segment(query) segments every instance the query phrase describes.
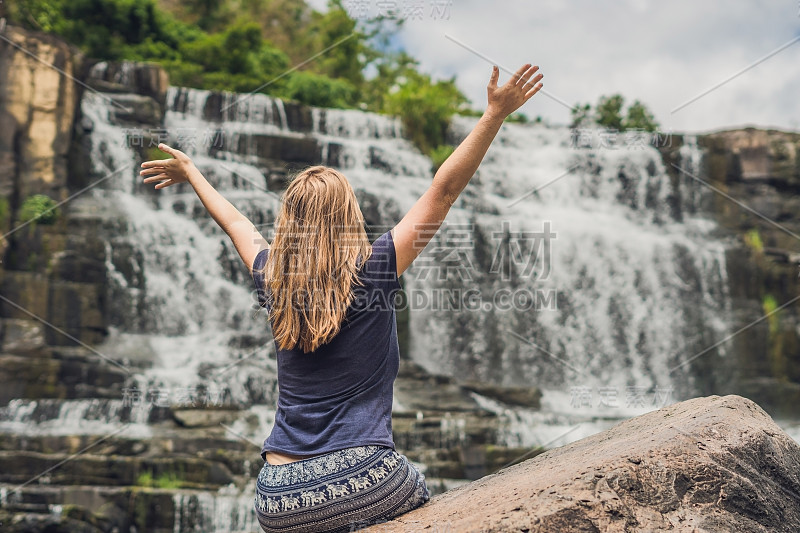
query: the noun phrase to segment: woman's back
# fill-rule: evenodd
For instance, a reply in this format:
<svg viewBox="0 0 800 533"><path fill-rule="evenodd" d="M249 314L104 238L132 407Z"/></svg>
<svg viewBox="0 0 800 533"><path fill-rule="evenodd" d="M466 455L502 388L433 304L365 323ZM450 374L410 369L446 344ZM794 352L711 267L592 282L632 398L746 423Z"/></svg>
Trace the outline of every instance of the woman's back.
<svg viewBox="0 0 800 533"><path fill-rule="evenodd" d="M397 276L395 247L390 232L386 232L372 244L372 253L358 275L363 285L353 285L354 299L348 310L340 330L332 340L309 354L297 349L280 350L276 343L278 367L279 396L275 424L262 449L262 458L268 450L293 455L311 455L360 445L379 445L393 448L391 417L393 383L398 373L399 357L394 297L400 286ZM264 250L257 255L253 267L253 276L260 304L267 307L268 301L262 270L268 259L268 250Z"/></svg>

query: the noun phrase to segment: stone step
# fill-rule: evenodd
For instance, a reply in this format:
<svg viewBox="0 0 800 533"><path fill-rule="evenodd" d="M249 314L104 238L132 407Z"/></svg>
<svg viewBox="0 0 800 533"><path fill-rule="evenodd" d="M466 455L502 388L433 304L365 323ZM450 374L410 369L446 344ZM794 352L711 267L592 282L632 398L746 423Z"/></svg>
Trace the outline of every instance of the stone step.
<svg viewBox="0 0 800 533"><path fill-rule="evenodd" d="M167 457L139 457L87 455L51 454L23 451L1 451L0 456L0 482L9 484L86 485L160 487L171 488L187 488L211 490L234 482L234 475L228 465L236 467L236 460L229 457L227 461L174 455ZM235 469L255 478L261 466L258 461L245 460Z"/></svg>
<svg viewBox="0 0 800 533"><path fill-rule="evenodd" d="M152 533L173 533L176 514L176 494L204 494L197 491L137 487L85 486L43 486L29 485L21 488L17 486L0 484L0 493L3 499L0 506L0 521L3 533L29 533L35 531L46 531L58 533L95 533L117 531L136 531Z"/></svg>

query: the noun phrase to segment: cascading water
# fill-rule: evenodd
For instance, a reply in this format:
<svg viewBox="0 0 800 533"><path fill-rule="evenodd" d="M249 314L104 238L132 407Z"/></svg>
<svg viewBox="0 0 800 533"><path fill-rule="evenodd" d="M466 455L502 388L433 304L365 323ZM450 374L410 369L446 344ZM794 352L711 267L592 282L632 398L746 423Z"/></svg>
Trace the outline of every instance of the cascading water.
<svg viewBox="0 0 800 533"><path fill-rule="evenodd" d="M409 356L431 372L510 385L537 385L544 390L542 411L511 410L476 394L476 401L510 421L504 444L515 446L556 445L588 435L623 417L656 408L655 399L675 401L693 393L692 356L724 336L728 312L723 243L712 237L713 224L699 215L704 193L693 181L671 177L658 151L644 142L598 148L599 131L588 132L589 146L581 146L567 128L506 124L478 172L449 215L446 224L403 278L410 326ZM232 425L230 437L262 441L271 428L277 391L274 349L263 312L258 312L249 278L232 246L187 185L155 191L140 181L135 133L114 121L114 106L96 93L86 92L82 104L83 117L91 126L93 180L117 173L90 192L115 210L102 230L108 244L109 296L113 327L108 342L99 349L108 357L125 362L135 375L128 387L142 392L160 390L166 405L179 404L200 395L253 416ZM355 111L312 109L308 129L299 132L281 102L262 95L239 95L170 88L164 125L169 141L189 154L208 180L270 239L287 159L295 166L317 161L342 169L356 190L374 237L387 230L405 214L431 183L431 163L405 139L398 119ZM48 408L46 402L16 401L0 413L0 423L17 431L93 432L104 423L135 422L141 435L147 433L151 402L130 406L127 397L95 405L88 400L64 401ZM196 532L252 527L251 490L230 489L216 496L183 494L176 496L176 532L193 519ZM680 151L680 166L690 173L699 173L701 152L688 138ZM454 121L455 137L466 135L476 119L459 118ZM582 428L565 435L577 422Z"/></svg>
<svg viewBox="0 0 800 533"><path fill-rule="evenodd" d="M512 423L507 442L514 445L561 444L601 430L607 423L590 424L561 441L558 436L585 418L614 418L641 413L693 394L694 377L686 361L725 334L729 309L723 243L710 236L715 224L701 217L697 207L708 194L692 180L670 178L659 153L642 134L612 145L605 133L595 130L583 131L580 143L569 129L507 124L501 131L475 177L448 216L446 224L404 276L405 303L410 309L410 357L432 372L511 385L536 384L544 389L543 411L506 410L483 398L482 405L508 417ZM407 211L431 183L430 163L416 154L397 133L397 121L354 111L315 110L317 137L326 146L336 147L336 163L356 187L368 193L378 207L379 223L388 223ZM702 154L690 137L680 149L680 166L689 173L699 173ZM457 118L454 125L455 136L463 138L475 124L475 119Z"/></svg>

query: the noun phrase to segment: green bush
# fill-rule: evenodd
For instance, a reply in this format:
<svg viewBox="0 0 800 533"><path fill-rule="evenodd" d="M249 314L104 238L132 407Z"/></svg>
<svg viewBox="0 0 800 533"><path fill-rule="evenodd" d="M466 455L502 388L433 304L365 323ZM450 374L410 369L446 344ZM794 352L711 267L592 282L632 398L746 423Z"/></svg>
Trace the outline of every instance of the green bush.
<svg viewBox="0 0 800 533"><path fill-rule="evenodd" d="M21 223L32 221L39 224L46 225L50 225L55 224L58 219L60 212L56 206L56 202L46 195L37 194L29 197L25 200L20 208L18 218Z"/></svg>
<svg viewBox="0 0 800 533"><path fill-rule="evenodd" d="M596 107L596 121L601 126L619 131L623 130L622 117L622 110L624 102L624 98L621 94L617 94L610 96L601 96Z"/></svg>
<svg viewBox="0 0 800 533"><path fill-rule="evenodd" d="M659 128L654 116L645 105L638 100L635 100L628 109L627 116L623 122L623 129L631 129L644 130L650 132L654 132Z"/></svg>
<svg viewBox="0 0 800 533"><path fill-rule="evenodd" d="M204 75L203 80L202 87L209 90L218 91L228 91L240 93L248 93L256 90L265 83L262 79L251 75L241 74L234 74L223 72L212 72Z"/></svg>
<svg viewBox="0 0 800 533"><path fill-rule="evenodd" d="M333 79L323 76L307 72L295 72L289 78L284 93L286 97L308 105L335 108L350 108L355 101L356 93L355 88L348 82L344 80Z"/></svg>
<svg viewBox="0 0 800 533"><path fill-rule="evenodd" d="M577 103L571 112L571 128L578 128L594 122L601 126L619 131L625 131L631 129L653 132L658 129L658 124L649 109L639 100L635 100L627 109L627 115L623 117L624 96L618 94L608 96L601 96L593 114L589 104L582 105Z"/></svg>
<svg viewBox="0 0 800 533"><path fill-rule="evenodd" d="M202 65L197 64L180 60L162 62L162 65L169 76L170 84L174 86L185 87L204 88L204 74L205 70Z"/></svg>
<svg viewBox="0 0 800 533"><path fill-rule="evenodd" d="M174 489L181 488L183 484L182 480L173 472L161 474L158 478L154 478L152 472L146 471L137 476L136 485L144 487L156 487L164 489Z"/></svg>
<svg viewBox="0 0 800 533"><path fill-rule="evenodd" d="M148 471L145 471L138 476L136 481L136 485L142 486L149 487L153 486L154 482L152 472Z"/></svg>
<svg viewBox="0 0 800 533"><path fill-rule="evenodd" d="M409 71L400 85L394 87L386 97L385 104L387 112L401 117L406 134L423 153L430 153L434 148L445 144L446 134L452 117L467 100L455 85L455 79L433 83L429 76Z"/></svg>
<svg viewBox="0 0 800 533"><path fill-rule="evenodd" d="M529 122L529 118L523 113L519 112L515 112L508 116L506 122L525 124Z"/></svg>
<svg viewBox="0 0 800 533"><path fill-rule="evenodd" d="M754 251L759 254L763 252L763 242L760 236L759 230L754 228L750 230L745 233L744 238L745 243L748 247Z"/></svg>

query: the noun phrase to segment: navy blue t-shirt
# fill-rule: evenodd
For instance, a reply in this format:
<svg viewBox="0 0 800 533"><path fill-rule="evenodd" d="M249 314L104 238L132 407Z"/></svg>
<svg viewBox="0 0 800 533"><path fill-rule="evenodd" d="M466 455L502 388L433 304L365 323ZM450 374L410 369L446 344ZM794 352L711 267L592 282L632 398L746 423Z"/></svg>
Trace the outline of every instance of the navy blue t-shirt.
<svg viewBox="0 0 800 533"><path fill-rule="evenodd" d="M297 455L312 455L361 445L381 445L394 448L391 417L393 386L399 367L399 354L394 296L400 285L397 275L395 248L391 233L387 231L372 243L372 254L358 274L364 286L353 285L354 300L348 309L340 330L330 342L309 353L304 353L301 349L279 350L276 341L279 394L274 427L262 447L262 458L267 450ZM268 258L268 250L262 250L254 260L253 277L260 305L268 308L268 301L262 273L256 272L263 268Z"/></svg>

